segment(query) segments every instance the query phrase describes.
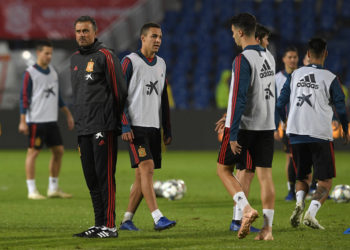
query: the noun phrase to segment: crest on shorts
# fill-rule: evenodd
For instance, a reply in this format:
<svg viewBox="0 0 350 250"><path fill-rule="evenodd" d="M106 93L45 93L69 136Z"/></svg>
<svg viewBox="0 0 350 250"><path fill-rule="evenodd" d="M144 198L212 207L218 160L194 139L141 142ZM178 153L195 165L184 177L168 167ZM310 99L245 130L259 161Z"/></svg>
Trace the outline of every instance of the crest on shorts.
<svg viewBox="0 0 350 250"><path fill-rule="evenodd" d="M138 149L138 153L139 157L145 157L146 156L146 152L145 148L140 146Z"/></svg>
<svg viewBox="0 0 350 250"><path fill-rule="evenodd" d="M94 62L92 60L91 58L87 65L86 70L86 72L93 72Z"/></svg>
<svg viewBox="0 0 350 250"><path fill-rule="evenodd" d="M40 137L37 137L35 140L35 144L34 142L35 146L40 146L41 145L41 141Z"/></svg>

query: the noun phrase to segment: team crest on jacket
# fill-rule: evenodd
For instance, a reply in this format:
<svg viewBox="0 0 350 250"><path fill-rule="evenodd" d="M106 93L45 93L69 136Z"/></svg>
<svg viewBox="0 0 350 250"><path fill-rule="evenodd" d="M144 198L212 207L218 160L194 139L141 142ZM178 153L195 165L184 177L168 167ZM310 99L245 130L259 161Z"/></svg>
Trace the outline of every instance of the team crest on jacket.
<svg viewBox="0 0 350 250"><path fill-rule="evenodd" d="M147 155L146 152L145 148L140 146L138 149L138 153L139 157L145 157Z"/></svg>
<svg viewBox="0 0 350 250"><path fill-rule="evenodd" d="M86 68L86 72L93 72L94 62L93 63L92 58L88 63Z"/></svg>

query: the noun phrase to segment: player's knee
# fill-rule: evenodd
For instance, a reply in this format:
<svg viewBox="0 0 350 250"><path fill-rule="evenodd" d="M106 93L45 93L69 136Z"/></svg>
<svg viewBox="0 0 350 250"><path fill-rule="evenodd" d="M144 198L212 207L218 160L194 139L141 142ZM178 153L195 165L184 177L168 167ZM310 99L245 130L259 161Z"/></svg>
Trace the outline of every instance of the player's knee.
<svg viewBox="0 0 350 250"><path fill-rule="evenodd" d="M221 177L223 174L224 168L225 167L221 166L222 165L218 163L217 166L217 171L216 171L218 176Z"/></svg>
<svg viewBox="0 0 350 250"><path fill-rule="evenodd" d="M58 146L60 147L56 147L52 150L53 152L53 156L56 158L60 158L62 157L64 153L64 149L63 146Z"/></svg>
<svg viewBox="0 0 350 250"><path fill-rule="evenodd" d="M27 152L27 158L36 158L39 154L40 152L41 151L34 148L29 148Z"/></svg>

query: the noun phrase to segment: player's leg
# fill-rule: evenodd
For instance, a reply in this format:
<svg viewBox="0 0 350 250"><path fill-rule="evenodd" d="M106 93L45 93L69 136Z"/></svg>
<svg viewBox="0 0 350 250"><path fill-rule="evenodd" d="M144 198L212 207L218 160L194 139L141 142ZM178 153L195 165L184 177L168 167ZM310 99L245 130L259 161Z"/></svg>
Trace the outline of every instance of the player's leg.
<svg viewBox="0 0 350 250"><path fill-rule="evenodd" d="M250 231L250 226L255 220L258 216L257 211L251 207L247 199L239 182L233 174L233 166L225 165L218 162L217 165L217 173L227 191L236 203L236 209L239 209L243 211L242 223L239 231L238 232L238 238L244 238Z"/></svg>
<svg viewBox="0 0 350 250"><path fill-rule="evenodd" d="M250 188L250 186L255 174L255 167L253 166L251 157L249 153L247 153L247 160L243 163L245 164L241 163L236 164L236 177L240 183L242 187L243 191L247 197L249 196ZM230 231L239 231L243 215L243 211L235 204L233 207L233 217L232 221L230 225ZM260 231L261 230L252 226L251 225L250 231L255 233Z"/></svg>
<svg viewBox="0 0 350 250"><path fill-rule="evenodd" d="M249 151L254 163L256 166L256 171L258 178L260 186L260 191L263 211L264 219L264 223L262 229L256 237L255 240L273 240L272 231L272 225L274 216L275 194L275 190L273 181L272 176L272 164L274 149L274 131L251 131L251 134L254 135L255 140L250 143L249 147Z"/></svg>
<svg viewBox="0 0 350 250"><path fill-rule="evenodd" d="M151 212L156 210L158 209L158 205L157 205L155 193L153 187L153 181L154 165L153 160L149 159L150 160L141 161L139 164L139 168L141 179L141 187L142 193L144 197L148 207Z"/></svg>
<svg viewBox="0 0 350 250"><path fill-rule="evenodd" d="M64 154L64 149L63 145L57 145L59 146L54 146L50 147L50 149L52 153L49 165L49 171L50 177L57 178L58 178L61 167L63 154Z"/></svg>
<svg viewBox="0 0 350 250"><path fill-rule="evenodd" d="M47 198L43 196L38 192L35 181L35 163L36 159L40 152L40 150L33 148L28 148L25 163L26 176L26 180L28 191L28 199L30 199L37 200L44 199Z"/></svg>
<svg viewBox="0 0 350 250"><path fill-rule="evenodd" d="M138 172L140 177L141 191L143 196L150 211L155 224L154 229L157 230L163 230L175 226L176 222L170 220L165 217L159 209L157 204L156 197L153 186L153 173L155 168L161 168L161 140L160 129L151 128L137 127L133 126L132 129L134 134L134 138L133 142L129 144L129 150L131 162L133 168L138 168Z"/></svg>
<svg viewBox="0 0 350 250"><path fill-rule="evenodd" d="M157 205L156 196L153 187L153 179L154 165L153 160L149 159L150 160L146 160L139 162L139 167L141 178L141 188L143 196L145 200L153 218L155 226L155 230L161 230L169 228L175 226L176 222L167 219L158 208L158 203Z"/></svg>
<svg viewBox="0 0 350 250"><path fill-rule="evenodd" d="M49 164L49 184L47 194L48 198L71 198L72 196L71 194L65 193L60 189L58 184L59 182L59 174L61 167L62 159L64 152L63 142L61 136L60 131L56 122L52 123L47 123L45 126L45 141L47 145L50 149L52 153L51 158Z"/></svg>
<svg viewBox="0 0 350 250"><path fill-rule="evenodd" d="M330 190L332 186L332 180L335 176L335 165L333 143L326 142L324 143L312 143L311 146L312 156L314 167L314 175L318 182L316 191L313 195L312 200L308 209L305 214L303 223L308 226L315 229L324 229L324 227L320 225L316 219L316 215L323 203L327 200Z"/></svg>
<svg viewBox="0 0 350 250"><path fill-rule="evenodd" d="M240 155L234 155L230 147L229 136L229 129L225 128L220 150L217 162L217 173L227 191L236 203L237 208L243 210L243 217L241 226L238 232L238 238L243 239L250 231L250 226L255 220L258 216L257 211L251 207L244 193L241 185L233 173L233 164L240 161ZM243 150L242 154L247 151Z"/></svg>
<svg viewBox="0 0 350 250"><path fill-rule="evenodd" d="M286 132L284 129L283 131L282 141L283 145L283 150L286 154L285 169L287 179L287 183L288 193L286 197L285 198L286 201L290 201L295 200L295 174L293 171L293 167L291 158L290 147L291 147L288 136L287 137Z"/></svg>
<svg viewBox="0 0 350 250"><path fill-rule="evenodd" d="M62 161L62 157L64 152L64 148L63 145L57 145L59 146L54 146L50 147L52 154L51 159L49 165L49 184L48 188L47 195L50 198L71 198L72 196L71 194L63 192L59 187L59 174L61 167Z"/></svg>
<svg viewBox="0 0 350 250"><path fill-rule="evenodd" d="M42 129L40 125L34 124L28 124L29 126L28 146L25 163L26 179L26 180L28 191L28 199L38 200L45 199L46 197L40 194L37 189L35 181L35 165L36 159L40 152L43 146Z"/></svg>
<svg viewBox="0 0 350 250"><path fill-rule="evenodd" d="M286 201L291 201L296 199L296 193L295 189L296 179L296 166L294 166L292 158L292 155L289 153L286 154L287 159L286 160L288 163L287 167L288 185L289 190L288 194L285 198Z"/></svg>
<svg viewBox="0 0 350 250"><path fill-rule="evenodd" d="M272 167L269 168L257 166L256 171L260 185L261 197L263 211L264 219L264 223L261 231L255 239L258 240L273 240L272 231L272 225L274 216L275 194L275 190L272 175Z"/></svg>
<svg viewBox="0 0 350 250"><path fill-rule="evenodd" d="M314 172L312 172L312 180L310 185L309 186L309 190L307 194L305 199L307 200L311 200L313 195L315 192L317 188L317 180L315 179Z"/></svg>
<svg viewBox="0 0 350 250"><path fill-rule="evenodd" d="M299 144L293 144L291 148L292 150L292 155L293 165L296 166L297 171L296 178L297 179L296 184L296 204L292 214L290 218L290 222L293 227L298 227L301 222L305 206L305 197L308 192L311 179L311 175L312 159L310 150L307 143L303 143Z"/></svg>
<svg viewBox="0 0 350 250"><path fill-rule="evenodd" d="M143 198L141 186L141 176L139 168L135 168L135 178L134 182L130 191L128 207L127 210L124 215L122 222L120 226L120 230L138 231L139 230L134 224L132 220L135 213L137 209Z"/></svg>

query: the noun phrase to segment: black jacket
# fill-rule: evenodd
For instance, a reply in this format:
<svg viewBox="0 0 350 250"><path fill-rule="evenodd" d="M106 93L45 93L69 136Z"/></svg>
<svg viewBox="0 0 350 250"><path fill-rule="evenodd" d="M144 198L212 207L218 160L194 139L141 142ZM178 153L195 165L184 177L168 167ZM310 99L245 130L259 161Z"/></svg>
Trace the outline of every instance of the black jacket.
<svg viewBox="0 0 350 250"><path fill-rule="evenodd" d="M78 135L86 135L106 131L116 131L119 135L121 132L121 117L126 99L127 95L126 83L123 74L119 60L112 51L108 49L96 39L94 43L88 47L81 47L75 52L71 58L71 81L73 92L73 105L72 110L75 121L75 125Z"/></svg>

